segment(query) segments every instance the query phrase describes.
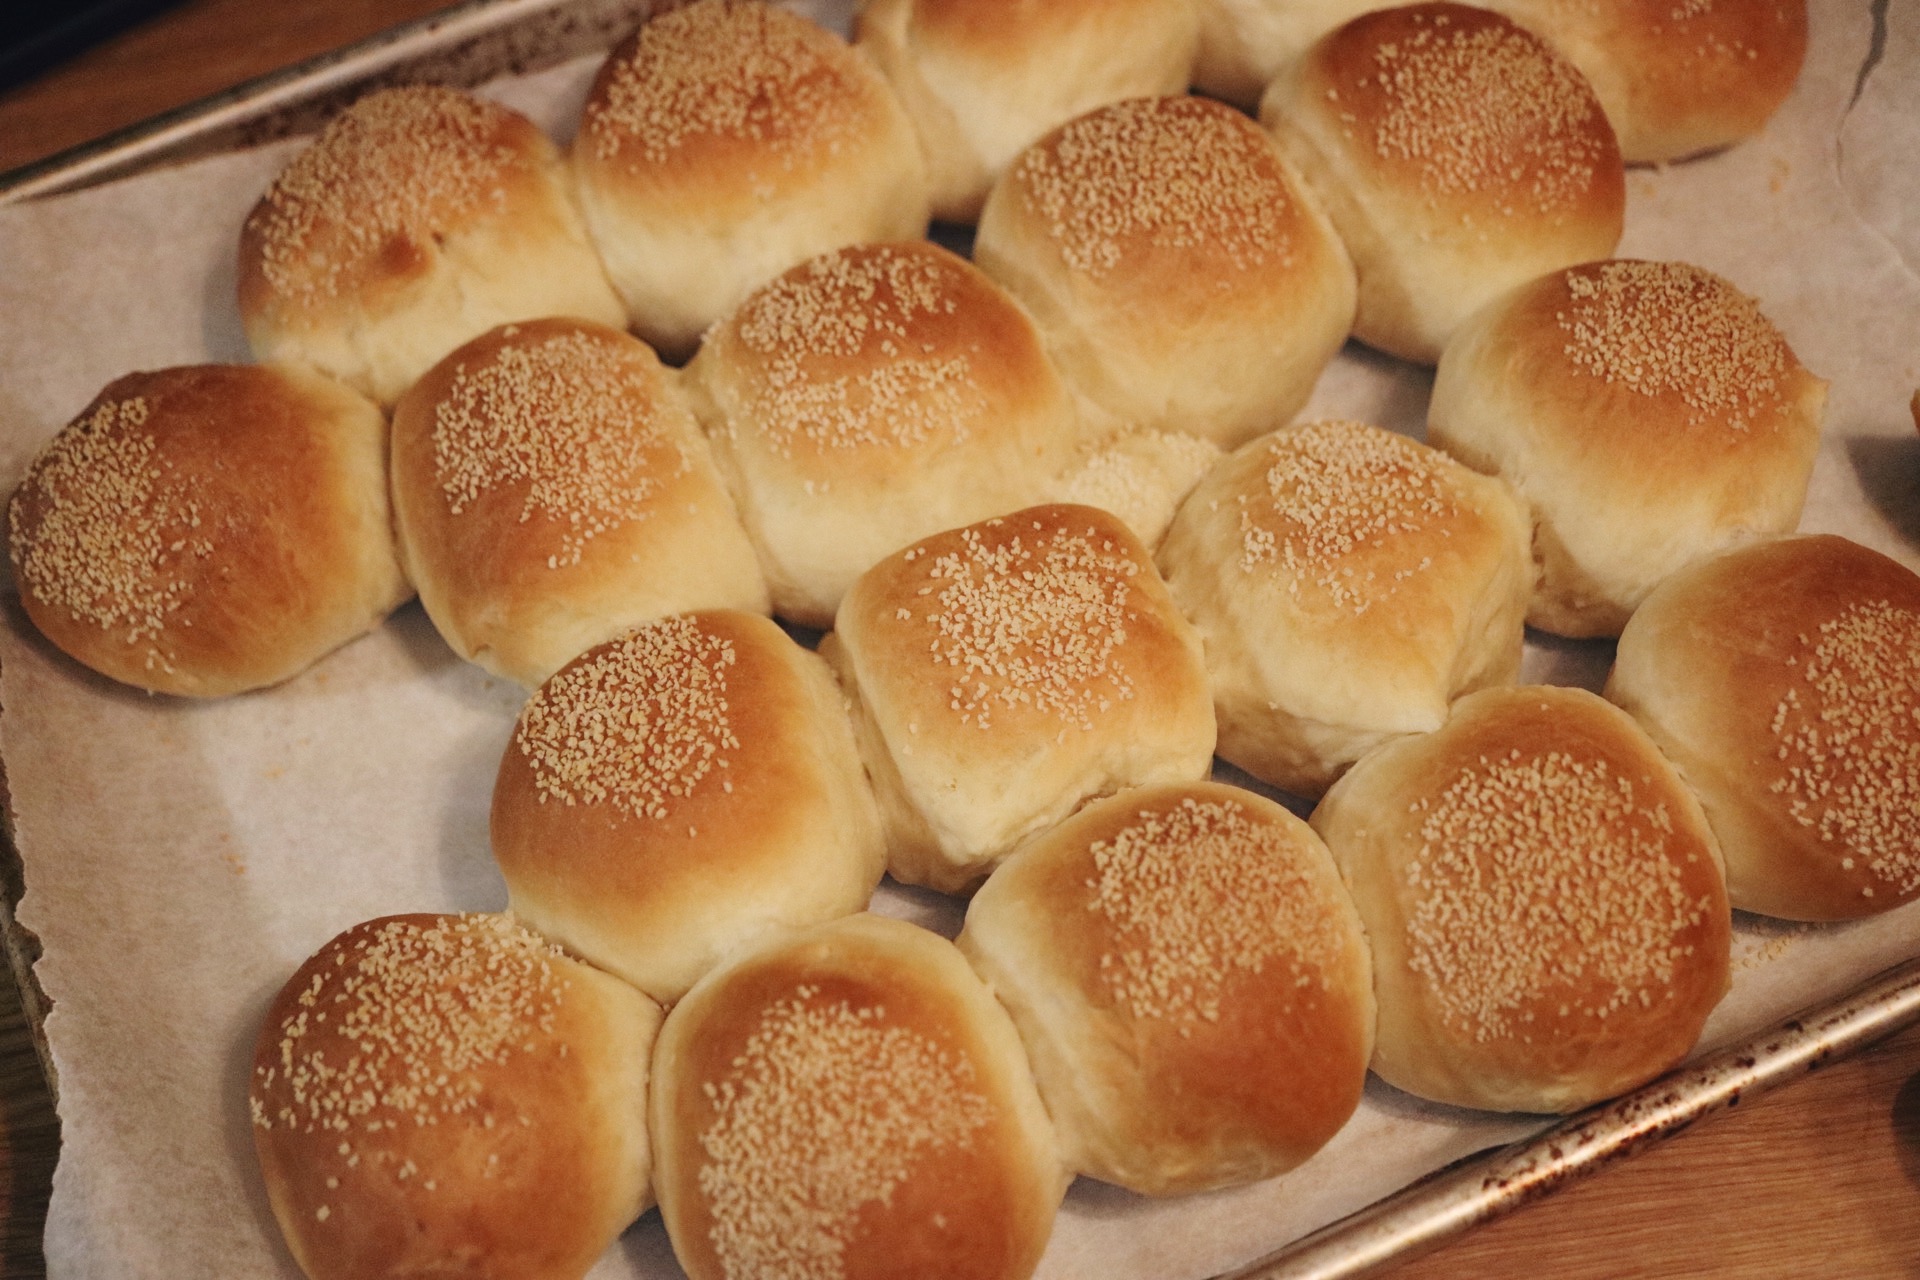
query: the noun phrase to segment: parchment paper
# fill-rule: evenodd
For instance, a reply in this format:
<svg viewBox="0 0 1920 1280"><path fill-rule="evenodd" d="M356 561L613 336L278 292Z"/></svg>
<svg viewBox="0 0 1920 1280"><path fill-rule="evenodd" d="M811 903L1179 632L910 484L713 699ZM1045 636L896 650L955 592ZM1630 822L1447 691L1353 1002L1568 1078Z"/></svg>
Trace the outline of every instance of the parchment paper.
<svg viewBox="0 0 1920 1280"><path fill-rule="evenodd" d="M250 1046L269 995L324 940L361 919L408 910L499 910L506 900L485 839L489 786L523 692L453 658L415 605L282 688L205 705L147 696L92 676L38 640L9 594L0 621L0 732L27 881L18 919L40 935L64 1138L45 1246L54 1277L295 1277L254 1172L245 1098ZM1920 168L1920 6L1813 0L1813 52L1795 95L1764 136L1703 160L1632 173L1625 255L1687 259L1722 273L1760 300L1810 367L1833 383L1824 443L1803 528L1839 532L1920 567L1920 447L1905 406L1920 377ZM234 242L242 215L292 149L284 143L0 213L0 483L10 490L34 451L112 378L130 369L247 356L232 303ZM1479 1115L1420 1103L1373 1081L1355 1120L1313 1161L1286 1177L1243 1189L1155 1203L1082 1179L1064 1206L1042 1276L1188 1280L1238 1266L1459 1156L1540 1127L1539 1119ZM1704 1046L1726 1042L1920 951L1920 903L1866 924L1814 928L1738 918L1736 988L1710 1023ZM1429 374L1350 346L1323 378L1307 416L1353 416L1420 433ZM590 60L488 88L566 138L592 68ZM1528 648L1527 678L1598 686L1612 646L1536 639ZM594 1277L678 1276L656 1213L646 1216L607 1254ZM954 932L957 904L887 886L875 907Z"/></svg>

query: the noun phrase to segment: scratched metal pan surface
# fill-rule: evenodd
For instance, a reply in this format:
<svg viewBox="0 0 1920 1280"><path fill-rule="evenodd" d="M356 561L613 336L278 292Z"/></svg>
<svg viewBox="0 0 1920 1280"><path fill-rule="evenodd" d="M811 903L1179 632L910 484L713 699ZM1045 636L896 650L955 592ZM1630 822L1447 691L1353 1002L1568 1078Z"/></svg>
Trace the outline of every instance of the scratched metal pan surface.
<svg viewBox="0 0 1920 1280"><path fill-rule="evenodd" d="M1358 1276L1428 1249L1682 1130L1702 1118L1920 1022L1920 960L1915 958L1853 991L1676 1070L1629 1095L1557 1123L1536 1136L1477 1153L1218 1280L1324 1280ZM533 71L609 45L657 6L656 0L471 0L465 4L181 108L59 156L0 175L0 205L77 189L158 166L313 131L328 115L369 88L386 83L430 81L471 85L502 74ZM10 903L0 902L10 958L22 980L36 1033L41 1019L31 980L32 942L13 935Z"/></svg>

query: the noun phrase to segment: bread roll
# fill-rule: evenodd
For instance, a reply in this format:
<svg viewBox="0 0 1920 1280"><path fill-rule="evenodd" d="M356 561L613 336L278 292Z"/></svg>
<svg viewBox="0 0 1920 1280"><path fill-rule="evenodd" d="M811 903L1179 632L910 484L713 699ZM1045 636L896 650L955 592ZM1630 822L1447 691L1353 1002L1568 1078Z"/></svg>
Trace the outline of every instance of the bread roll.
<svg viewBox="0 0 1920 1280"><path fill-rule="evenodd" d="M1364 15L1333 32L1277 77L1262 101L1261 116L1328 211L1359 272L1355 337L1393 355L1434 364L1454 330L1483 304L1541 274L1611 254L1621 234L1625 204L1624 170L1611 128L1583 75L1538 38L1501 16L1462 4L1421 4Z"/></svg>
<svg viewBox="0 0 1920 1280"><path fill-rule="evenodd" d="M420 380L395 407L393 431L393 494L403 556L429 616L456 653L531 688L585 649L645 620L696 608L734 608L763 613L771 607L756 557L676 378L646 345L619 331L580 320L550 319L500 327L458 348Z"/></svg>
<svg viewBox="0 0 1920 1280"><path fill-rule="evenodd" d="M279 683L377 624L409 594L394 549L387 490L385 419L375 404L348 388L299 366L201 365L130 374L116 380L41 450L9 502L10 560L27 614L46 637L78 662L123 683L158 693L216 697Z"/></svg>
<svg viewBox="0 0 1920 1280"><path fill-rule="evenodd" d="M1624 629L1606 695L1634 715L1698 794L1724 854L1732 905L1769 915L1805 920L1843 920L1885 912L1920 896L1920 575L1880 553L1838 537L1822 535L1768 540L1700 560L1661 583Z"/></svg>
<svg viewBox="0 0 1920 1280"><path fill-rule="evenodd" d="M1448 349L1436 378L1427 424L1429 440L1476 468L1507 478L1532 508L1538 584L1528 621L1546 630L1569 636L1616 635L1636 606L1662 578L1700 556L1759 534L1790 531L1799 520L1818 443L1827 384L1807 371L1753 300L1710 272L1681 263L1610 261L1573 267L1520 287L1475 317Z"/></svg>
<svg viewBox="0 0 1920 1280"><path fill-rule="evenodd" d="M1186 433L1136 429L1123 429L1086 446L1053 487L1051 501L1097 507L1119 517L1141 542L1150 549L1158 546L1181 503L1202 477L1225 457L1221 448L1209 441Z"/></svg>
<svg viewBox="0 0 1920 1280"><path fill-rule="evenodd" d="M610 55L594 81L570 155L587 224L638 335L674 359L690 355L703 331L762 283L809 257L852 243L909 238L924 235L929 217L927 169L912 124L882 76L837 36L796 14L753 0L698 0L655 16Z"/></svg>
<svg viewBox="0 0 1920 1280"><path fill-rule="evenodd" d="M1356 310L1354 270L1324 213L1288 169L1271 137L1240 113L1212 100L1184 96L1127 100L1079 116L1020 153L989 195L974 244L974 260L1032 312L1068 384L1119 421L1142 427L1190 432L1230 448L1290 420L1306 401L1320 373L1347 338Z"/></svg>
<svg viewBox="0 0 1920 1280"><path fill-rule="evenodd" d="M1174 606L1145 549L1116 517L1092 507L1042 506L928 537L883 560L854 584L822 649L855 699L856 733L888 827L889 870L897 879L952 892L971 886L1025 839L1057 823L1088 798L1131 786L1202 778L1210 766L1216 733L1199 638Z"/></svg>
<svg viewBox="0 0 1920 1280"><path fill-rule="evenodd" d="M490 838L518 916L664 1003L671 1003L727 953L777 927L808 924L863 909L885 870L878 815L858 758L842 696L825 664L761 616L718 610L661 619L587 651L556 674L525 704L501 764L493 795Z"/></svg>
<svg viewBox="0 0 1920 1280"><path fill-rule="evenodd" d="M1549 40L1587 76L1609 117L1627 163L1659 163L1727 145L1758 132L1791 92L1807 52L1808 30L1805 0L1604 0L1485 0L1486 7L1498 10Z"/></svg>
<svg viewBox="0 0 1920 1280"><path fill-rule="evenodd" d="M1200 38L1192 76L1193 88L1250 111L1255 110L1263 93L1280 70L1302 56L1313 43L1360 14L1391 6L1390 0L1195 0L1200 14Z"/></svg>
<svg viewBox="0 0 1920 1280"><path fill-rule="evenodd" d="M846 589L868 566L919 537L1040 502L1078 447L1078 418L1029 318L1006 294L967 262L929 242L848 248L810 260L758 290L711 333L687 371L697 404L766 574L776 612L803 625L827 628Z"/></svg>
<svg viewBox="0 0 1920 1280"><path fill-rule="evenodd" d="M1184 503L1157 555L1169 589L1204 641L1224 758L1277 787L1316 796L1360 755L1393 736L1437 730L1453 697L1487 685L1510 682L1518 674L1530 577L1525 512L1504 483L1481 476L1408 438L1355 422L1320 422L1270 434L1245 446L1208 474Z"/></svg>
<svg viewBox="0 0 1920 1280"><path fill-rule="evenodd" d="M1185 90L1197 42L1197 18L1189 0L866 0L856 15L856 46L867 51L892 83L913 120L930 163L935 217L967 224L974 221L995 178L1019 151L1054 127L1097 106L1135 96L1174 93Z"/></svg>
<svg viewBox="0 0 1920 1280"><path fill-rule="evenodd" d="M1373 1068L1387 1083L1434 1101L1495 1110L1569 1112L1637 1086L1682 1060L1729 983L1731 921L1719 853L1698 804L1659 751L1625 714L1584 690L1537 686L1488 689L1461 699L1440 731L1385 744L1358 762L1327 794L1311 817L1348 881L1372 947L1379 1021Z"/></svg>
<svg viewBox="0 0 1920 1280"><path fill-rule="evenodd" d="M625 984L573 960L504 915L408 915L368 921L335 937L297 971L270 1005L256 1044L250 1090L253 1136L271 1205L293 1255L310 1280L394 1280L431 1275L510 1276L562 1280L584 1276L617 1235L648 1206L651 1157L645 1121L649 1058L662 1020L659 1008Z"/></svg>
<svg viewBox="0 0 1920 1280"><path fill-rule="evenodd" d="M1306 824L1275 803L1238 787L1199 782L1137 789L1095 802L1028 844L994 872L972 900L958 945L1014 1016L1071 1168L1143 1193L1162 1196L1211 1189L1277 1175L1303 1162L1339 1130L1359 1103L1371 1051L1374 1016L1369 954L1360 921L1323 843Z"/></svg>
<svg viewBox="0 0 1920 1280"><path fill-rule="evenodd" d="M372 92L332 121L313 144L294 156L253 209L241 230L237 306L256 358L304 360L388 405L454 347L506 321L569 314L617 326L626 314L589 243L558 151L535 124L504 106L449 88L425 85Z"/></svg>
<svg viewBox="0 0 1920 1280"><path fill-rule="evenodd" d="M1067 1183L1053 1135L1012 1022L949 942L912 924L863 913L756 948L707 977L671 1013L660 1038L650 1112L658 1157L657 1191L674 1252L692 1280L752 1280L774 1276L1018 1280L1033 1273Z"/></svg>

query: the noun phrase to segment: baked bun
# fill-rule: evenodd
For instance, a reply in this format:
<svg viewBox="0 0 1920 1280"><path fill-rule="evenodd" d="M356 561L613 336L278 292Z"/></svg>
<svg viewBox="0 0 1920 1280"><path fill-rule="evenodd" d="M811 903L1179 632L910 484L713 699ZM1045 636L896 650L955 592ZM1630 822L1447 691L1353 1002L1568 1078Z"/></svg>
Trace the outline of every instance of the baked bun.
<svg viewBox="0 0 1920 1280"><path fill-rule="evenodd" d="M890 872L899 880L952 892L977 882L1022 841L1062 820L1086 799L1132 786L1200 779L1211 764L1216 732L1199 638L1174 605L1146 550L1115 516L1093 508L1059 505L1037 507L929 537L883 560L854 584L822 649L854 699L856 732L887 823Z"/></svg>
<svg viewBox="0 0 1920 1280"><path fill-rule="evenodd" d="M645 1121L649 1058L663 1017L657 1006L625 984L578 962L503 915L406 915L368 921L333 938L295 973L270 1006L256 1044L250 1092L253 1136L273 1211L294 1257L310 1280L395 1280L432 1275L580 1278L648 1204L651 1158Z"/></svg>
<svg viewBox="0 0 1920 1280"><path fill-rule="evenodd" d="M898 920L863 914L838 920L752 950L707 977L671 1012L659 1041L650 1111L658 1158L656 1184L664 1221L678 1259L692 1280L753 1280L768 1276L940 1277L944 1280L1017 1280L1033 1273L1068 1180L1018 1038L1005 1012L945 938Z"/></svg>
<svg viewBox="0 0 1920 1280"><path fill-rule="evenodd" d="M826 664L760 615L716 610L661 619L587 651L544 684L524 706L501 764L492 800L491 839L515 912L528 923L664 1003L671 1003L728 952L778 927L803 925L864 909L885 868L878 815L856 751L843 699Z"/></svg>
<svg viewBox="0 0 1920 1280"><path fill-rule="evenodd" d="M766 280L810 257L847 244L924 235L930 211L926 167L911 123L884 78L843 40L803 17L755 0L698 0L654 16L609 56L593 84L571 154L585 220L614 285L625 300L634 332L673 358L690 355L703 331Z"/></svg>
<svg viewBox="0 0 1920 1280"><path fill-rule="evenodd" d="M1769 915L1804 920L1842 920L1885 912L1920 896L1920 575L1879 553L1836 536L1773 539L1704 559L1668 578L1649 596L1622 633L1606 695L1635 716L1698 794L1723 851L1733 906Z"/></svg>
<svg viewBox="0 0 1920 1280"><path fill-rule="evenodd" d="M385 418L375 404L346 387L300 366L201 365L130 374L116 380L40 451L11 500L8 517L11 564L27 614L44 635L76 661L116 680L151 691L194 696L221 696L279 683L376 625L410 594L394 550L387 489Z"/></svg>
<svg viewBox="0 0 1920 1280"><path fill-rule="evenodd" d="M1606 111L1626 162L1660 163L1724 146L1757 133L1790 94L1808 50L1808 27L1805 0L1728 0L1678 4L1668 0L1484 0L1485 7L1498 10L1547 39L1585 74Z"/></svg>
<svg viewBox="0 0 1920 1280"><path fill-rule="evenodd" d="M972 223L996 177L1019 151L1054 127L1097 106L1131 97L1184 91L1197 42L1197 18L1189 0L866 0L856 17L856 46L867 51L891 82L913 120L930 163L935 217Z"/></svg>
<svg viewBox="0 0 1920 1280"><path fill-rule="evenodd" d="M1183 96L1128 100L1089 112L1047 135L1020 154L992 189L974 243L974 261L1030 310L1068 384L1119 421L1142 427L1191 432L1229 448L1288 421L1304 405L1321 371L1346 340L1356 312L1354 269L1326 217L1288 170L1272 138L1241 113L1210 99Z"/></svg>
<svg viewBox="0 0 1920 1280"><path fill-rule="evenodd" d="M617 330L584 321L547 319L497 328L457 349L425 375L396 405L393 423L393 492L403 557L430 617L456 653L531 688L584 650L641 621L696 608L734 608L764 613L771 607L756 557L712 460L711 452L675 377L645 344Z"/></svg>
<svg viewBox="0 0 1920 1280"><path fill-rule="evenodd" d="M1216 444L1191 434L1126 428L1086 446L1054 486L1051 501L1102 508L1121 519L1145 547L1157 548L1186 494L1226 455Z"/></svg>
<svg viewBox="0 0 1920 1280"><path fill-rule="evenodd" d="M1315 41L1361 14L1392 6L1382 0L1195 0L1200 16L1200 37L1192 75L1193 88L1251 111L1256 108L1264 91L1281 69L1302 56Z"/></svg>
<svg viewBox="0 0 1920 1280"><path fill-rule="evenodd" d="M502 105L445 87L424 85L373 92L335 118L312 145L295 155L254 207L242 228L239 253L237 305L256 358L304 360L389 405L420 375L459 344L505 322L549 315L572 315L623 326L626 314L587 238L559 152L537 125Z"/></svg>
<svg viewBox="0 0 1920 1280"><path fill-rule="evenodd" d="M1522 286L1472 319L1440 362L1429 410L1428 439L1477 469L1506 477L1532 509L1538 585L1528 621L1546 630L1569 636L1617 635L1636 606L1662 578L1694 559L1756 535L1790 531L1799 520L1818 444L1827 384L1807 371L1754 301L1714 274L1682 263L1611 261L1573 267Z"/></svg>
<svg viewBox="0 0 1920 1280"><path fill-rule="evenodd" d="M1203 638L1219 721L1219 755L1278 788L1316 796L1353 761L1387 738L1438 729L1453 697L1516 678L1522 651L1524 614L1531 583L1525 512L1504 483L1472 472L1439 452L1383 429L1350 422L1318 422L1270 434L1243 447L1205 477L1183 505L1157 555L1170 593Z"/></svg>
<svg viewBox="0 0 1920 1280"><path fill-rule="evenodd" d="M1333 32L1277 77L1261 103L1261 116L1329 212L1356 265L1360 287L1354 337L1392 354L1431 365L1455 329L1480 306L1537 275L1611 254L1622 231L1625 203L1624 169L1611 127L1583 76L1544 42L1500 15L1462 5L1436 2L1364 15Z"/></svg>
<svg viewBox="0 0 1920 1280"><path fill-rule="evenodd" d="M1434 1101L1495 1110L1567 1112L1633 1088L1681 1061L1729 984L1731 920L1719 855L1699 805L1656 747L1624 713L1584 690L1536 685L1485 690L1458 701L1442 730L1386 744L1362 759L1330 790L1311 817L1346 877L1371 943L1379 1020L1373 1068L1389 1084Z"/></svg>
<svg viewBox="0 0 1920 1280"><path fill-rule="evenodd" d="M1374 1017L1369 955L1359 919L1325 846L1306 824L1270 800L1233 786L1199 782L1129 791L1095 802L1027 845L996 870L971 901L958 945L1014 1017L1071 1168L1149 1195L1178 1194L1234 1185L1280 1174L1306 1160L1339 1130L1359 1103L1371 1053Z"/></svg>
<svg viewBox="0 0 1920 1280"><path fill-rule="evenodd" d="M963 259L927 241L847 248L809 261L764 286L711 332L687 372L703 419L766 574L776 613L806 626L829 627L842 595L858 575L890 552L931 533L1040 502L1078 447L1079 420L1030 320L1011 298Z"/></svg>

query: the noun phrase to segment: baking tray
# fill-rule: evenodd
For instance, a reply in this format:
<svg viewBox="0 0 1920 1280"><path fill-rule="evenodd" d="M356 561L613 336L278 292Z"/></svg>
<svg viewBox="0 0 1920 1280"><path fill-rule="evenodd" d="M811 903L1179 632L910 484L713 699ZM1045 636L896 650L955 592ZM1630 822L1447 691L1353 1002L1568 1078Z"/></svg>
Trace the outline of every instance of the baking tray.
<svg viewBox="0 0 1920 1280"><path fill-rule="evenodd" d="M1919 955L1854 990L1717 1050L1624 1097L1559 1122L1517 1142L1479 1152L1247 1266L1222 1275L1219 1280L1350 1277L1413 1255L1670 1136L1695 1122L1920 1021ZM0 175L0 206L23 202L206 156L312 131L331 113L371 87L388 83L431 81L466 85L543 68L607 46L657 6L646 0L472 0L465 4L211 97L48 160ZM32 975L35 941L12 921L21 873L8 826L4 877L6 942L52 1088L58 1086L42 1033L45 1011Z"/></svg>

